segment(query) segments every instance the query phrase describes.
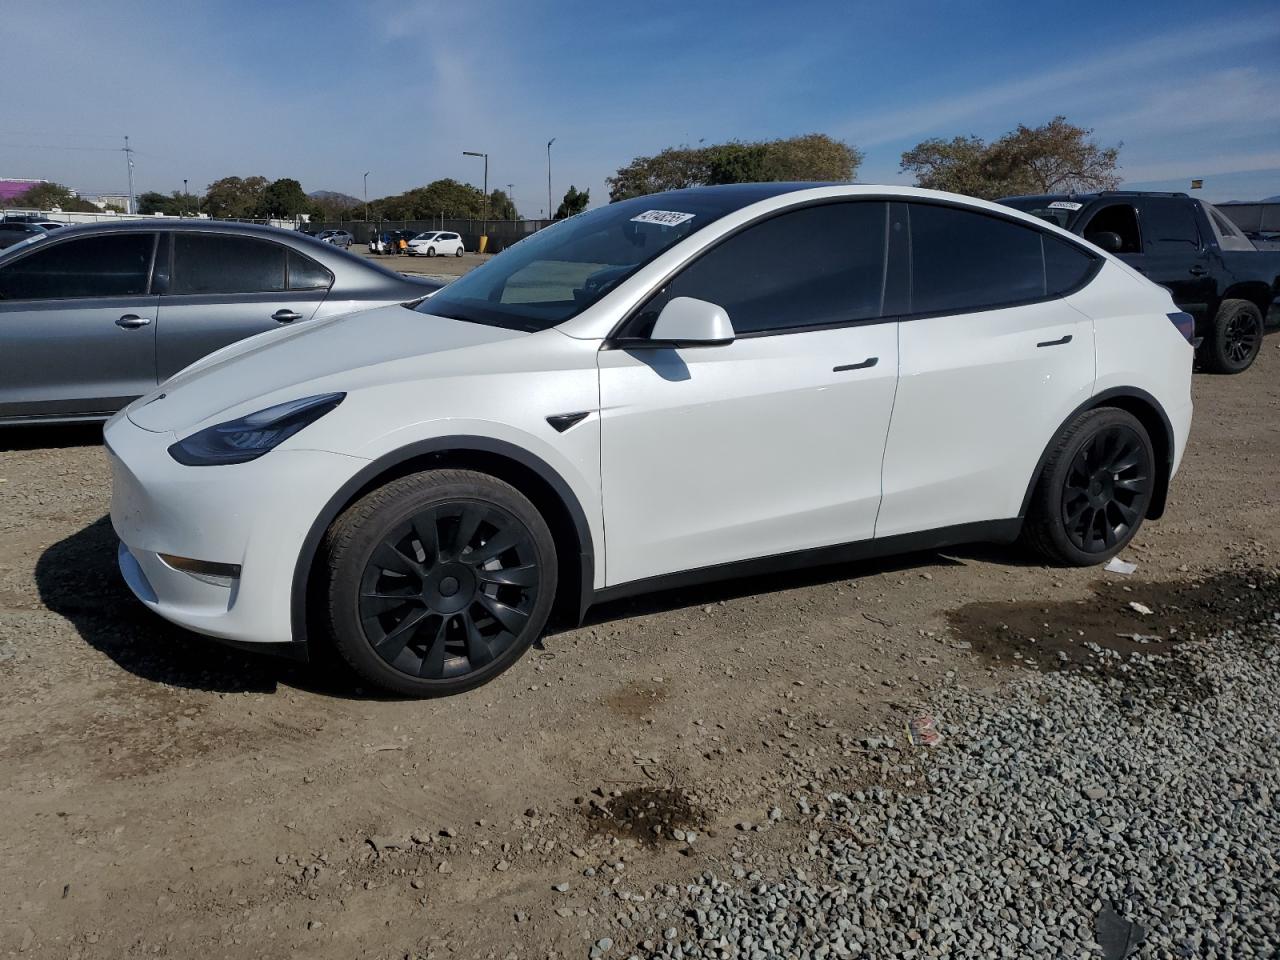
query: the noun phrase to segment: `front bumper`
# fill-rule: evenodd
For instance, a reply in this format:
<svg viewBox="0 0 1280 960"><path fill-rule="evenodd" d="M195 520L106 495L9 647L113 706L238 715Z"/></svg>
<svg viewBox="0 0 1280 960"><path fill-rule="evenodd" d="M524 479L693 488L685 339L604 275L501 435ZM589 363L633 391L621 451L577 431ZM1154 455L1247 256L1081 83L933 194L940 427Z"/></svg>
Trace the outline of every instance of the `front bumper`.
<svg viewBox="0 0 1280 960"><path fill-rule="evenodd" d="M306 536L332 495L368 461L362 459L313 450L276 450L250 463L215 467L186 467L167 455L175 435L146 431L122 416L108 424L105 434L113 477L111 519L121 543L117 558L124 580L139 599L162 617L196 632L242 645L287 644L293 641L291 609L294 570ZM240 566L239 576L211 582L169 565L162 555Z"/></svg>

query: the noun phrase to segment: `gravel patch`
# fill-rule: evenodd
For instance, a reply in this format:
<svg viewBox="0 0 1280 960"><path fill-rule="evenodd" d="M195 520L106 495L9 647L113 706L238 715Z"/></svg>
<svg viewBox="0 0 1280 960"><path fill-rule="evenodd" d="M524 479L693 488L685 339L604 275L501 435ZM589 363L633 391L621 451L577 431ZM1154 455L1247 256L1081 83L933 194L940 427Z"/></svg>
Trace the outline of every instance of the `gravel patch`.
<svg viewBox="0 0 1280 960"><path fill-rule="evenodd" d="M804 843L782 863L754 863L750 849L736 849L726 877L707 872L691 885L656 891L652 937L637 945L636 957L1083 957L1236 958L1280 956L1280 711L1280 611L1273 609L1214 638L1181 644L1158 655L1091 647L1094 663L1076 671L1025 673L999 691L946 690L932 702L944 739L928 758L923 789L914 793L880 788L827 793L821 804L794 797ZM1260 594L1276 585L1270 574L1258 576ZM679 928L665 925L666 916L682 919ZM909 757L899 738L897 757Z"/></svg>

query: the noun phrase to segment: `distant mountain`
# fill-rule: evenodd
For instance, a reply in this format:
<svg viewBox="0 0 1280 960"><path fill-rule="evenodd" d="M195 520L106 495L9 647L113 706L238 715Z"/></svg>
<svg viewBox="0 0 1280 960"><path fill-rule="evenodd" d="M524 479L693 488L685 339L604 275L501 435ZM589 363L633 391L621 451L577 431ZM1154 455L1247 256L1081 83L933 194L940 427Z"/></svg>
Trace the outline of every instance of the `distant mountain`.
<svg viewBox="0 0 1280 960"><path fill-rule="evenodd" d="M354 206L364 203L360 199L341 192L325 190L319 190L308 193L307 196L312 199L322 201L327 201L336 205L349 206Z"/></svg>
<svg viewBox="0 0 1280 960"><path fill-rule="evenodd" d="M1270 197L1264 198L1263 202L1280 202L1280 195L1276 195Z"/></svg>

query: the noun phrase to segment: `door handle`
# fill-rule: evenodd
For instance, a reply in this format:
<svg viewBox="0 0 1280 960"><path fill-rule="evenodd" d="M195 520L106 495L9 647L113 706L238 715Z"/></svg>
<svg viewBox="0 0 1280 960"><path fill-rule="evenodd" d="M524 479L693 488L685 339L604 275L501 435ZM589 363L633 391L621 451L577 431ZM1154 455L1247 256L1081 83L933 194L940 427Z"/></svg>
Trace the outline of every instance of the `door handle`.
<svg viewBox="0 0 1280 960"><path fill-rule="evenodd" d="M302 315L299 313L287 308L283 308L272 314L272 319L280 323L289 323L301 319Z"/></svg>
<svg viewBox="0 0 1280 960"><path fill-rule="evenodd" d="M115 321L116 325L122 328L129 329L136 329L147 325L151 323L151 319L132 314L125 314Z"/></svg>
<svg viewBox="0 0 1280 960"><path fill-rule="evenodd" d="M1209 272L1205 267L1198 265L1194 265L1189 268L1189 273L1193 276L1199 277L1204 276Z"/></svg>
<svg viewBox="0 0 1280 960"><path fill-rule="evenodd" d="M1064 345L1071 342L1073 338L1072 335L1068 334L1056 340L1045 341L1037 343L1037 347L1049 347L1061 345Z"/></svg>
<svg viewBox="0 0 1280 960"><path fill-rule="evenodd" d="M859 363L843 365L837 366L833 368L833 372L842 372L870 368L875 366L878 362L878 357L870 357Z"/></svg>

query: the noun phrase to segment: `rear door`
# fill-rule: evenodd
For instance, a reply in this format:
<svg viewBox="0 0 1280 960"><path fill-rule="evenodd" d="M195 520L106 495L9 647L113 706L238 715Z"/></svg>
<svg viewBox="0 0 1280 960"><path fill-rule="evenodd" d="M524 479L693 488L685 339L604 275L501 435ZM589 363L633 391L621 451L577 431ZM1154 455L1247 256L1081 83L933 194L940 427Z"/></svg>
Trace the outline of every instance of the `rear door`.
<svg viewBox="0 0 1280 960"><path fill-rule="evenodd" d="M155 386L155 341L157 300L150 283L157 234L153 232L114 232L44 241L0 267L0 418L109 414Z"/></svg>
<svg viewBox="0 0 1280 960"><path fill-rule="evenodd" d="M1144 244L1143 269L1149 278L1170 290L1174 300L1183 310L1202 315L1215 300L1213 272L1210 265L1207 238L1202 237L1193 204L1185 198L1161 197L1142 197L1137 201Z"/></svg>
<svg viewBox="0 0 1280 960"><path fill-rule="evenodd" d="M167 290L160 299L157 341L157 370L161 381L213 351L241 339L285 325L311 319L328 292L334 278L326 268L290 247L263 238L208 232L174 232L170 251L168 236L162 238L163 254L172 258Z"/></svg>
<svg viewBox="0 0 1280 960"><path fill-rule="evenodd" d="M974 209L923 203L894 204L894 225L909 228L911 277L909 298L899 327L900 375L884 462L884 496L876 526L877 537L1015 518L1039 456L1067 415L1091 395L1094 381L1093 322L1061 299L1092 277L1099 260L1078 246L1022 224Z"/></svg>

